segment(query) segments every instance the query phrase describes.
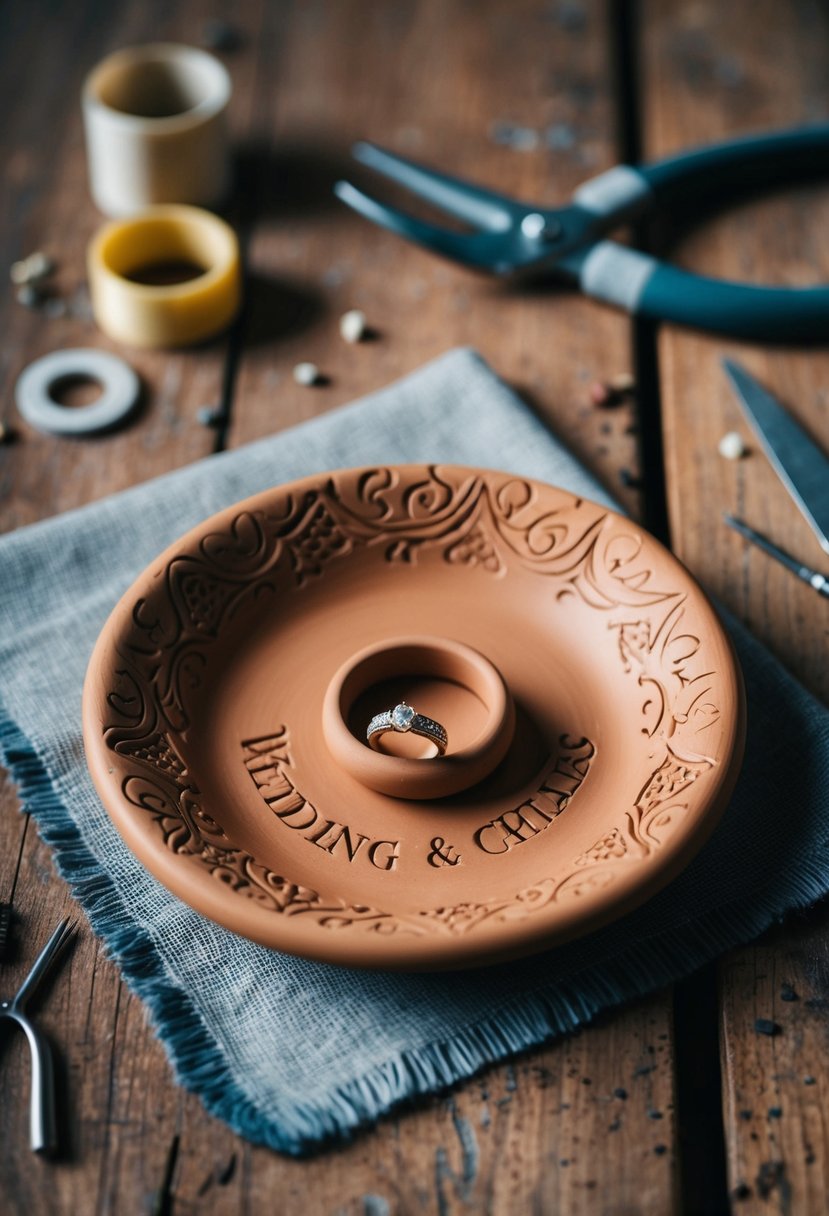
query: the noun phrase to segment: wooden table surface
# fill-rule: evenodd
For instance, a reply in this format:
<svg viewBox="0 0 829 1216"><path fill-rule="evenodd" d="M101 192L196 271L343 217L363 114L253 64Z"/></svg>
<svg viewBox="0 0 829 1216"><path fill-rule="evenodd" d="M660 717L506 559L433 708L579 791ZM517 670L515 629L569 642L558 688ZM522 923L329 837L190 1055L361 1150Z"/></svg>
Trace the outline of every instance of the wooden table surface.
<svg viewBox="0 0 829 1216"><path fill-rule="evenodd" d="M759 452L732 464L716 454L721 434L744 426L718 365L722 353L736 353L826 442L829 363L826 351L743 347L663 326L659 331L561 290L499 287L413 249L346 212L330 195L356 137L366 137L540 203L562 202L577 183L624 158L648 158L752 129L825 118L829 107L829 11L815 0L642 0L637 4L577 0L149 0L29 0L0 7L0 87L4 172L0 267L39 247L55 255L67 315L51 319L20 306L9 283L0 300L0 415L18 436L0 449L2 530L31 523L226 447L248 443L383 385L452 346L471 343L540 413L629 510L645 521L811 690L827 698L826 606L813 592L723 527L721 513L733 509L814 566L822 558L806 526ZM82 918L79 939L42 1005L41 1021L61 1052L65 1147L56 1162L33 1157L27 1146L28 1063L17 1041L0 1057L0 1211L12 1213L177 1213L422 1214L825 1212L829 1190L829 921L820 907L711 965L691 980L599 1018L593 1026L380 1123L349 1146L301 1163L242 1142L177 1085L144 1013ZM233 22L242 44L224 57L234 80L232 124L239 155L239 193L231 215L245 238L251 282L249 322L232 336L197 351L168 354L124 352L147 382L147 404L133 426L109 437L77 442L46 437L27 428L14 412L13 384L23 366L48 350L79 345L113 348L90 321L84 281L84 246L101 219L88 197L78 100L82 76L105 52L151 39L203 44L211 17ZM680 233L665 222L642 235L694 269L757 281L816 283L829 277L829 197L817 186L741 205ZM12 990L35 946L74 904L8 781L0 792L0 900L14 903L16 952L2 973L3 990ZM607 411L591 405L589 384L628 370L637 374L637 399ZM338 317L356 305L380 331L379 340L349 348L339 339ZM290 369L308 358L331 378L318 390L296 386ZM225 424L213 431L198 424L199 408L220 405ZM758 1016L780 1023L775 1037L754 1033Z"/></svg>

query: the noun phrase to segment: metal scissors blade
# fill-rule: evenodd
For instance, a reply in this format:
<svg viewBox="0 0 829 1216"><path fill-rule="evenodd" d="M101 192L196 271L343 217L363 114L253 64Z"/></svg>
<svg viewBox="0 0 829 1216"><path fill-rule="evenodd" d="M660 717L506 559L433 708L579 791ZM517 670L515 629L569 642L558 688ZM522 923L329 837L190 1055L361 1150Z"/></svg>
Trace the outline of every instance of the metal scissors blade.
<svg viewBox="0 0 829 1216"><path fill-rule="evenodd" d="M741 365L730 359L723 359L723 365L746 415L778 475L815 534L823 550L829 554L829 459L778 401L759 384Z"/></svg>

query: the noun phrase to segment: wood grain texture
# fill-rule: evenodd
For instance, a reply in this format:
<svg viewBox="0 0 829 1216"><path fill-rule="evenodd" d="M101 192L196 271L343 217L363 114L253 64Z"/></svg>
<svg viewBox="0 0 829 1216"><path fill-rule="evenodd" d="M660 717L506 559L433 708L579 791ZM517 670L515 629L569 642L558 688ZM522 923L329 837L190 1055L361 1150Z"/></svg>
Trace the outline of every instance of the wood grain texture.
<svg viewBox="0 0 829 1216"><path fill-rule="evenodd" d="M235 216L250 242L251 304L245 329L227 342L183 354L130 356L148 383L148 406L131 429L80 445L23 432L18 444L0 451L4 529L52 514L206 454L214 438L194 424L197 407L220 401L227 381L234 387L229 442L238 445L307 418L386 383L453 345L474 343L634 513L638 494L619 477L637 471L632 407L597 412L588 402L589 381L628 369L630 331L626 319L589 302L543 290L504 288L431 259L342 210L330 197L331 181L347 169L349 143L361 135L539 202L552 202L617 159L605 4L469 3L429 0L267 3L255 0L207 8L196 0L103 6L92 0L69 7L39 1L2 10L0 91L8 120L1 134L9 168L0 245L7 262L39 245L56 254L74 315L48 323L3 297L5 402L18 369L41 352L65 344L108 345L83 313L84 242L98 221L87 195L76 98L84 70L109 49L153 37L198 41L206 16L225 16L244 29L244 45L227 61L235 82L234 121L241 155L241 189ZM659 993L573 1037L485 1075L309 1162L289 1161L240 1141L176 1083L143 1011L86 926L51 986L39 1015L63 1058L65 1152L55 1164L31 1158L26 1141L27 1071L19 1042L0 1056L0 1193L13 1213L249 1212L356 1213L668 1213L678 1208L671 994ZM14 794L6 785L0 808L0 898L15 902L17 953L2 973L2 987L13 989L32 953L71 902L31 824L16 814ZM336 324L342 310L362 306L379 336L357 347L343 345ZM314 359L331 380L313 392L294 385L289 371L298 359Z"/></svg>
<svg viewBox="0 0 829 1216"><path fill-rule="evenodd" d="M621 483L620 470L637 471L631 407L599 412L588 403L589 381L629 367L629 328L625 319L566 294L504 288L434 258L363 222L330 199L330 186L342 174L378 188L346 158L353 140L364 138L528 199L551 203L617 158L611 135L614 126L604 5L590 4L575 15L526 3L476 5L475 20L463 4L403 3L388 7L304 5L302 19L281 25L279 70L261 76L259 160L253 171L254 190L263 201L252 217L248 256L253 283L265 302L287 297L286 319L267 333L267 306L255 297L237 377L230 444L238 445L374 390L454 345L474 344L630 508L637 511L637 492ZM510 1100L509 1070L496 1069L481 1083L495 1098L497 1117L478 1127L479 1081L415 1115L386 1122L345 1154L364 1190L337 1192L343 1158L327 1158L315 1165L311 1210L354 1212L374 1210L456 1212L593 1211L599 1195L610 1210L670 1211L675 1187L673 1097L670 1061L660 1075L660 1107L632 1101L617 1131L604 1103L633 1071L626 1058L637 1046L611 1023L579 1039L580 1075L563 1098L559 1079L545 1101L536 1076L567 1077L575 1047L570 1043L550 1048L526 1067ZM307 1185L308 1170L248 1148L254 1195L289 1187L296 1203ZM670 997L664 994L647 1003L626 1027L649 1020L651 1045L664 1051L670 1032ZM361 307L377 333L375 340L350 348L339 337L337 319L349 307ZM328 382L313 391L293 384L290 370L301 359L317 363ZM302 193L308 156L316 154L317 192L307 201ZM462 1144L470 1128L476 1137L474 1172ZM505 147L510 125L522 131Z"/></svg>
<svg viewBox="0 0 829 1216"><path fill-rule="evenodd" d="M660 336L659 356L667 483L674 549L707 586L716 592L814 693L826 700L829 689L826 604L810 589L724 528L721 512L738 514L810 565L826 570L825 556L751 436L718 364L723 353L735 355L790 408L823 445L829 448L829 356L824 348L808 351L743 347L666 328ZM824 1114L827 1084L824 975L827 938L825 909L797 919L759 944L734 953L721 966L721 1038L729 1180L734 1210L804 1213L825 1211L828 1131ZM810 3L729 5L648 0L642 7L645 151L651 157L758 128L825 119L829 104L825 67L829 43L829 21L824 7ZM684 237L675 254L680 263L706 273L752 281L806 285L829 278L829 194L824 183L740 205ZM752 452L735 464L718 457L717 440L731 429L744 434ZM772 1036L757 1032L757 1018L780 1027ZM799 999L786 1002L782 994L792 983Z"/></svg>
<svg viewBox="0 0 829 1216"><path fill-rule="evenodd" d="M2 138L6 171L0 213L0 259L7 288L0 294L0 324L3 334L0 368L1 419L18 434L18 441L0 446L0 524L4 531L74 507L211 453L214 435L196 423L197 409L221 399L226 339L193 351L160 354L122 350L100 333L91 317L85 278L85 252L88 239L104 219L89 201L79 102L82 78L100 57L121 45L158 38L183 39L195 19L197 4L104 6L88 0L77 5L8 5L0 13L0 39L4 48L3 103L6 116ZM143 407L132 424L117 432L80 441L40 434L22 421L13 405L15 379L33 359L57 348L100 347L124 355L141 375L145 389ZM5 275L11 261L42 248L58 261L55 288L68 307L66 315L55 320L22 307ZM42 38L45 20L49 30L49 40Z"/></svg>
<svg viewBox="0 0 829 1216"><path fill-rule="evenodd" d="M659 344L667 487L675 550L707 587L721 597L809 688L825 700L829 694L829 665L815 662L815 654L825 650L827 631L825 604L810 589L730 532L720 521L723 510L738 514L808 564L823 568L827 562L814 537L754 441L719 364L724 354L737 358L777 395L820 442L829 436L829 355L826 351L750 347L664 327ZM824 8L812 4L688 5L649 0L642 12L645 35L645 152L651 158L771 125L778 128L812 120L829 109L824 66L829 45L829 18ZM757 282L809 285L825 281L829 270L829 193L819 183L734 207L684 237L675 260L702 273ZM752 451L747 459L730 463L717 454L718 439L732 429L742 433Z"/></svg>
<svg viewBox="0 0 829 1216"><path fill-rule="evenodd" d="M383 1120L375 1131L344 1149L328 1153L312 1162L292 1162L244 1145L231 1180L222 1184L221 1173L231 1158L217 1149L212 1173L193 1154L182 1155L175 1194L185 1207L209 1191L216 1212L237 1211L243 1194L251 1206L266 1205L273 1194L284 1196L284 1211L357 1216L402 1213L468 1214L473 1213L517 1213L670 1212L675 1174L672 1045L661 998L644 1002L560 1044L535 1052L513 1064L491 1070L448 1096L432 1099L413 1112ZM238 1151L227 1143L224 1153Z"/></svg>
<svg viewBox="0 0 829 1216"><path fill-rule="evenodd" d="M829 1187L829 1162L827 1158L829 1085L826 1057L827 1017L829 1013L829 919L825 905L795 924L768 934L762 941L727 957L721 965L722 1046L726 1081L724 1097L732 1194L736 1211L808 1213L824 1211ZM774 1033L758 1033L757 1026L770 1023Z"/></svg>
<svg viewBox="0 0 829 1216"><path fill-rule="evenodd" d="M258 70L256 161L251 170L252 220L248 255L253 289L249 324L237 379L230 444L240 445L378 388L456 345L474 344L635 514L638 495L620 480L620 470L636 471L636 449L629 408L602 411L590 406L589 381L629 369L629 328L625 319L567 292L497 284L412 247L350 212L332 196L331 186L342 175L397 198L349 159L350 146L363 137L435 166L539 203L561 202L580 181L616 161L605 5L596 2L579 8L576 18L529 0L507 6L493 1L470 8L461 2L305 3L265 32L259 52L269 63L273 48L278 58L272 70ZM338 319L350 307L363 308L376 339L349 347L339 336ZM291 369L301 359L316 362L329 383L312 390L294 384Z"/></svg>

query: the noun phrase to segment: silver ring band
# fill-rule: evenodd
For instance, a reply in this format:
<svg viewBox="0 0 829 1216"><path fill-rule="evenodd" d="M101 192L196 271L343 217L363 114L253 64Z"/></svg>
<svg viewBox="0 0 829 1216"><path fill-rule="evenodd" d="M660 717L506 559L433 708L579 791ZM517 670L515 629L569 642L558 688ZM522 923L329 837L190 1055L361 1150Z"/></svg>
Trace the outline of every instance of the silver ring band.
<svg viewBox="0 0 829 1216"><path fill-rule="evenodd" d="M412 733L427 739L436 746L438 755L444 755L448 742L447 733L443 726L434 720L418 713L403 701L392 709L384 711L374 716L369 723L366 735L367 741L373 750L380 750L378 746L383 735L388 732Z"/></svg>

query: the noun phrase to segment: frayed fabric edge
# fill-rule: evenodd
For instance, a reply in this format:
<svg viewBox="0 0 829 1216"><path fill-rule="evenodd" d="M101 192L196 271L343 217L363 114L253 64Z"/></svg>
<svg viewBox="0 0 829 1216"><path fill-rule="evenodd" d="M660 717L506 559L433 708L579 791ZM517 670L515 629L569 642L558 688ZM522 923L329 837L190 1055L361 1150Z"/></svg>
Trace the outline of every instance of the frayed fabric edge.
<svg viewBox="0 0 829 1216"><path fill-rule="evenodd" d="M755 937L786 912L812 903L829 891L829 852L821 865L812 854L782 894L761 898L749 909L729 906L639 945L604 963L600 972L585 972L550 991L532 993L504 1007L497 1016L459 1030L450 1040L433 1042L391 1057L365 1075L333 1090L328 1108L298 1104L275 1120L251 1102L234 1077L219 1045L187 993L170 982L149 934L129 918L114 884L91 853L59 797L41 760L20 728L0 708L0 757L12 776L25 811L33 814L43 840L53 849L59 874L64 878L132 990L143 1001L170 1060L177 1080L199 1097L206 1109L244 1138L294 1156L306 1155L353 1134L399 1105L452 1086L485 1068L583 1026L602 1010L641 997L692 973L717 955Z"/></svg>

